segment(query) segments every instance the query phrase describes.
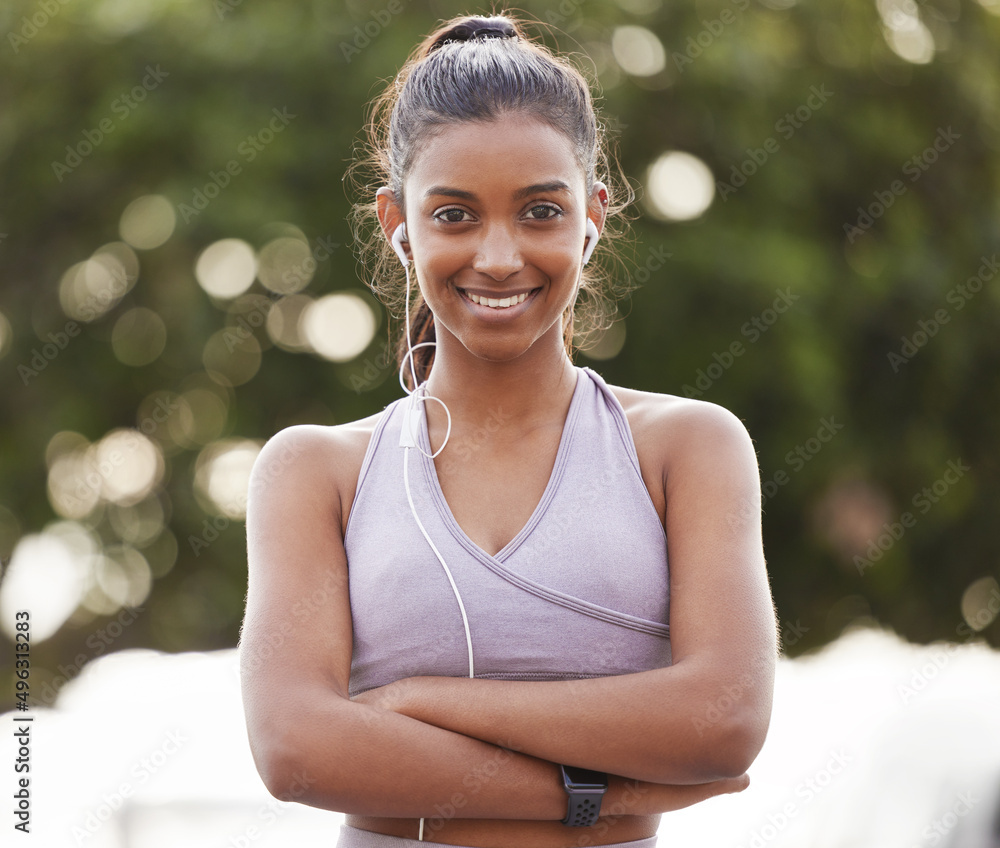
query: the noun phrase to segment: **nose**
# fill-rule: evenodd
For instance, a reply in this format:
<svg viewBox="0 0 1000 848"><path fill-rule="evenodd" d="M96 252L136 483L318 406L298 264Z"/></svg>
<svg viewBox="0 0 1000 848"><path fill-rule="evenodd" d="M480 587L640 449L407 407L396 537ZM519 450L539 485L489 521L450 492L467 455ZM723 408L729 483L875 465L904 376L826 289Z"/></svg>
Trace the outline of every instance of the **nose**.
<svg viewBox="0 0 1000 848"><path fill-rule="evenodd" d="M485 229L473 262L473 269L498 281L502 281L523 268L524 263L516 235L507 226L495 225Z"/></svg>

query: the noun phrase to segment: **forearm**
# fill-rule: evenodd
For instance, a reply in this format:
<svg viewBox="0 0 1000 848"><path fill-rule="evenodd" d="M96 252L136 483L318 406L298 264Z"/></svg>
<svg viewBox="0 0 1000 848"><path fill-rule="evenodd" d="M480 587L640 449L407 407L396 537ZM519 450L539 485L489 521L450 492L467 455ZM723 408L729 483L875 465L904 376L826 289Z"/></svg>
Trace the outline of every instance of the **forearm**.
<svg viewBox="0 0 1000 848"><path fill-rule="evenodd" d="M363 704L350 702L336 695L315 693L299 698L294 722L272 727L267 786L276 797L355 815L401 817L430 817L440 815L441 806L452 804L463 818L559 820L565 814L566 800L555 764L497 745Z"/></svg>
<svg viewBox="0 0 1000 848"><path fill-rule="evenodd" d="M266 746L270 765L267 786L277 798L360 816L404 818L431 818L452 815L465 819L531 820L548 822L557 827L567 811L567 798L556 764L503 746L482 741L379 708L348 701L328 693L311 699L296 691L294 700L301 705L293 726L275 730L281 741L264 746L259 733L253 734L255 759ZM742 791L747 785L746 776L694 785L664 785L611 775L600 815L619 820L622 816L643 817L683 808L719 794Z"/></svg>
<svg viewBox="0 0 1000 848"><path fill-rule="evenodd" d="M385 688L389 694L383 705L402 714L485 741L504 741L518 750L541 759L597 769L631 778L665 784L692 784L732 777L745 771L762 743L770 710L770 665L764 661L759 668L727 683L691 665L609 677L551 682L475 680L460 678L410 678Z"/></svg>

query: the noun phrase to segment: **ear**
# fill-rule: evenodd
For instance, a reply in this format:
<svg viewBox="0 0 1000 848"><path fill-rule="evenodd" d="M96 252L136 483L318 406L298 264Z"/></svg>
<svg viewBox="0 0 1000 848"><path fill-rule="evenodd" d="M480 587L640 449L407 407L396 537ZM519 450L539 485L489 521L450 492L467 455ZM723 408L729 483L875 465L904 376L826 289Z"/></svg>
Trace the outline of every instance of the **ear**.
<svg viewBox="0 0 1000 848"><path fill-rule="evenodd" d="M609 192L606 186L602 182L596 181L588 201L587 215L597 227L598 233L602 233L606 219L609 203Z"/></svg>
<svg viewBox="0 0 1000 848"><path fill-rule="evenodd" d="M380 226L387 240L392 244L392 238L398 226L405 222L405 218L394 194L388 187L380 187L376 193L376 211Z"/></svg>

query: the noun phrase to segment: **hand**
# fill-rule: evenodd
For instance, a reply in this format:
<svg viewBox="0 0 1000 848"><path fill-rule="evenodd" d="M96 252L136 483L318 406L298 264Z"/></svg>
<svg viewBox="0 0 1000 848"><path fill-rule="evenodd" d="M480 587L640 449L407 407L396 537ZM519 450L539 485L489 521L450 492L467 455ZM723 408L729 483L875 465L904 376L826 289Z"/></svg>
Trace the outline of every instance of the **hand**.
<svg viewBox="0 0 1000 848"><path fill-rule="evenodd" d="M606 805L602 807L602 815L649 815L675 811L719 795L741 792L749 786L750 780L748 774L700 784L680 785L659 784L642 781L629 780L609 774L609 794Z"/></svg>

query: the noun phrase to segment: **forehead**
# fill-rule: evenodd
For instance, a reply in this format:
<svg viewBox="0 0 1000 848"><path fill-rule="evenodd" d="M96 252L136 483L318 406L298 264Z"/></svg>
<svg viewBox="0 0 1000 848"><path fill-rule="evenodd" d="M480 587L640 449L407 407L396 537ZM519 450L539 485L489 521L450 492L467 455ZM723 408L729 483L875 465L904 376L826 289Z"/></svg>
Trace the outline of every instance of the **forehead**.
<svg viewBox="0 0 1000 848"><path fill-rule="evenodd" d="M437 128L420 146L405 180L406 195L418 203L429 186L445 186L469 191L481 196L509 195L522 186L562 181L576 192L585 190L583 170L577 159L572 143L566 135L542 121L526 116L512 116L503 120L486 122L461 122Z"/></svg>

